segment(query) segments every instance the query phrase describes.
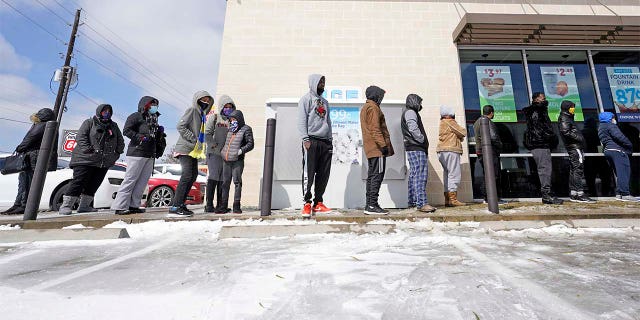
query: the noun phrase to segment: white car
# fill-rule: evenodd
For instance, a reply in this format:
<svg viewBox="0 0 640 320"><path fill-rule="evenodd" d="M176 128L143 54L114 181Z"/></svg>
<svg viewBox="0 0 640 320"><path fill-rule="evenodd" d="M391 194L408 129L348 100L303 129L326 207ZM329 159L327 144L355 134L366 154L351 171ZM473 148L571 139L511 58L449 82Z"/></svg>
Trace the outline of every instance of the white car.
<svg viewBox="0 0 640 320"><path fill-rule="evenodd" d="M180 164L155 164L154 169L161 174L161 176L173 179L177 179L179 180L182 173L182 169ZM208 177L206 173L199 170L198 173L198 177L196 178L196 182L200 182L206 184L207 182L207 177Z"/></svg>
<svg viewBox="0 0 640 320"><path fill-rule="evenodd" d="M62 201L62 197L68 184L72 180L73 174L73 170L69 168L69 161L64 159L58 159L58 169L49 173L48 171L39 207L40 210L47 210L58 211ZM96 208L109 208L114 200L119 187L124 179L126 169L126 165L121 163L117 163L109 169L102 183L96 193L94 198L93 205ZM6 207L13 205L17 194L18 182L18 174L11 174L9 175L0 175L0 191L0 207ZM148 186L143 195L143 203L146 198L148 191Z"/></svg>

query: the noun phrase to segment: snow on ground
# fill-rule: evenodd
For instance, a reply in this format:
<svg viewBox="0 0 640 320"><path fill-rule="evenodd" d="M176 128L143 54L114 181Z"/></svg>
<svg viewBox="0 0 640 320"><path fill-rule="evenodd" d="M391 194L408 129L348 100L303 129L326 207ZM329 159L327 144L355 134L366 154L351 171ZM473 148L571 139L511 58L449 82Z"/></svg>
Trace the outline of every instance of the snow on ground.
<svg viewBox="0 0 640 320"><path fill-rule="evenodd" d="M57 241L0 245L0 310L4 319L371 319L515 319L640 319L640 231L635 229L575 229L559 226L517 231L495 231L478 228L478 223L434 223L429 220L395 222L378 220L374 223L396 223L396 231L389 234L326 234L260 239L218 239L219 230L226 225L290 224L290 221L231 220L225 221L164 222L156 221L139 224L113 223L107 227L126 228L132 239L91 241Z"/></svg>

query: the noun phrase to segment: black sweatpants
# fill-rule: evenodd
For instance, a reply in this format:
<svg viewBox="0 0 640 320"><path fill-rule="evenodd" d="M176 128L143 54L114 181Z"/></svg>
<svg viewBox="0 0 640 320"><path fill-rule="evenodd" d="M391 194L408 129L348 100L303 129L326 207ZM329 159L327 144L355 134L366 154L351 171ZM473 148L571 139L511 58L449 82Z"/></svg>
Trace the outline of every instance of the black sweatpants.
<svg viewBox="0 0 640 320"><path fill-rule="evenodd" d="M185 201L190 190L198 175L198 166L197 159L187 155L182 155L178 157L180 162L182 173L174 196L173 203L173 207L178 207L184 205Z"/></svg>
<svg viewBox="0 0 640 320"><path fill-rule="evenodd" d="M304 203L311 203L312 196L311 189L315 182L313 203L323 202L323 195L329 180L331 166L333 147L330 141L310 138L311 146L307 151L302 145L303 155L303 179L302 183L304 199Z"/></svg>
<svg viewBox="0 0 640 320"><path fill-rule="evenodd" d="M236 160L238 161L223 162L223 172L222 174L223 180L221 196L221 203L222 209L227 209L230 189L232 179L235 186L234 193L234 203L238 203L241 201L242 185L242 175L244 167L244 160Z"/></svg>
<svg viewBox="0 0 640 320"><path fill-rule="evenodd" d="M66 190L65 195L70 196L77 197L81 195L94 196L102 182L109 168L103 168L91 166L75 166L73 169L73 178Z"/></svg>
<svg viewBox="0 0 640 320"><path fill-rule="evenodd" d="M386 157L376 157L372 158L368 158L368 173L366 185L366 206L374 206L378 205L379 191L385 174L386 168Z"/></svg>
<svg viewBox="0 0 640 320"><path fill-rule="evenodd" d="M584 151L577 149L567 151L569 156L570 166L569 186L570 186L571 195L577 194L581 194L584 189L584 185L583 181L584 177Z"/></svg>

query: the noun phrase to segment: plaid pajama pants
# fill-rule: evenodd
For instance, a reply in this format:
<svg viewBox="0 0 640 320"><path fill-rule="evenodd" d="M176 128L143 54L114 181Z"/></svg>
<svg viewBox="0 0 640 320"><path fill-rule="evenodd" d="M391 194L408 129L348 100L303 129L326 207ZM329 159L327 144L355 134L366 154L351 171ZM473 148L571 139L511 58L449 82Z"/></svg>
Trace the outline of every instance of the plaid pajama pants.
<svg viewBox="0 0 640 320"><path fill-rule="evenodd" d="M426 192L426 185L428 177L428 165L426 152L421 151L406 151L409 162L409 177L408 188L409 194L408 198L409 206L415 206L418 208L428 204Z"/></svg>

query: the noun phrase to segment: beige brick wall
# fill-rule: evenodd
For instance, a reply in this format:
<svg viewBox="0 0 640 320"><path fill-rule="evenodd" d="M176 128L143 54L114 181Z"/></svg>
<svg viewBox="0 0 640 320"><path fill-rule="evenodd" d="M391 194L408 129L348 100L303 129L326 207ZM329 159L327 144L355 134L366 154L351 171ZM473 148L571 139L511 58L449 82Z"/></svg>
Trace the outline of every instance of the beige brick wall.
<svg viewBox="0 0 640 320"><path fill-rule="evenodd" d="M452 41L452 33L464 12L517 13L535 13L533 8L542 14L593 14L612 15L610 11L592 1L528 1L533 7L518 1L465 1L455 5L452 1L354 1L228 0L219 73L216 95L229 94L244 112L247 123L253 127L256 140L256 149L247 155L244 176L243 205L257 205L262 171L265 125L265 101L270 98L285 98L300 97L308 91L307 76L312 73L325 74L329 86L352 85L364 88L374 83L387 91L386 99L404 99L408 93L416 93L425 98L422 114L431 146L429 153L430 173L427 190L431 201L436 204L443 203L442 169L435 152L438 135L439 105L446 104L455 107L460 123L464 122L463 102L457 50ZM608 1L610 8L622 15L640 15L640 8L635 0ZM471 179L466 144L463 159L463 179L460 190L462 201L471 200Z"/></svg>

